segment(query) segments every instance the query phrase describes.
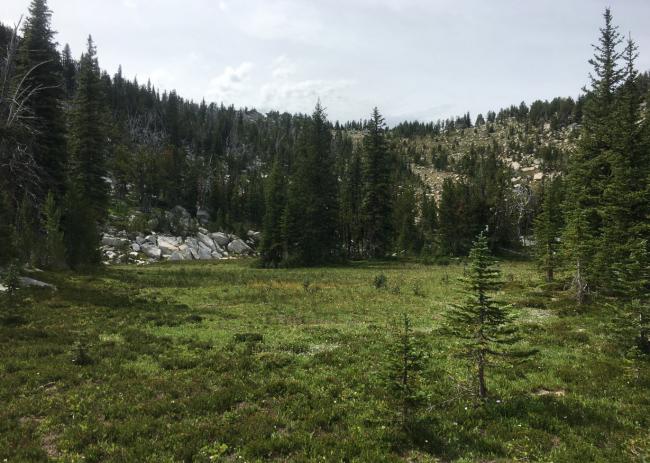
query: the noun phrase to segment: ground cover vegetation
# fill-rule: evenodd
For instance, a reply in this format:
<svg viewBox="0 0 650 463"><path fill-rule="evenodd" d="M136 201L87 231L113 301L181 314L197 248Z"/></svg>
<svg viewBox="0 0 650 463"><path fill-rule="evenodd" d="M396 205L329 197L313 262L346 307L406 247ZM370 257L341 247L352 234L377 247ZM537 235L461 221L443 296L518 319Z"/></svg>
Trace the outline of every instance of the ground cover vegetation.
<svg viewBox="0 0 650 463"><path fill-rule="evenodd" d="M650 457L648 388L650 384L650 107L647 103L650 78L636 69L637 46L620 34L608 9L596 40L589 83L582 96L515 106L472 118L468 115L433 123L405 122L389 129L377 107L366 121L331 122L319 101L311 115L268 113L189 101L175 94L102 72L92 37L78 61L67 46L58 50L46 0L33 0L23 25L14 29L0 26L0 49L7 52L0 64L0 401L0 457L12 461L645 461ZM261 249L257 258L231 261L102 267L99 240L107 226L135 233L152 233L149 218L178 204L193 214L205 210L215 226L237 233L262 229ZM24 288L38 278L53 286Z"/></svg>

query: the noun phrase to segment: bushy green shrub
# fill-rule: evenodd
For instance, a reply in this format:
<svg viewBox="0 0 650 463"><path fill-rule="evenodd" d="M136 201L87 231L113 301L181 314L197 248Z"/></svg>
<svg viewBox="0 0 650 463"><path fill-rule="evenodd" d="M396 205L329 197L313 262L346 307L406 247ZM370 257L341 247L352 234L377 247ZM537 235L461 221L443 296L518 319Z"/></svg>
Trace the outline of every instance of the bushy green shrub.
<svg viewBox="0 0 650 463"><path fill-rule="evenodd" d="M377 289L387 288L388 280L385 274L382 273L375 276L373 282L373 286Z"/></svg>

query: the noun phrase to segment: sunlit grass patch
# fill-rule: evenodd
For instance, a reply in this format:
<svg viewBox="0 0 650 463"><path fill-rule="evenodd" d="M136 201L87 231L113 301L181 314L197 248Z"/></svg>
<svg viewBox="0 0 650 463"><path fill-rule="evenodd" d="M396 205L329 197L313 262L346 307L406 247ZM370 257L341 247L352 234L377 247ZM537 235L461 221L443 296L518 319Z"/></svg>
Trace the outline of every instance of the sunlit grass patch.
<svg viewBox="0 0 650 463"><path fill-rule="evenodd" d="M126 370L138 374L151 375L159 373L161 369L159 363L150 356L142 356L135 360L124 362L121 367Z"/></svg>

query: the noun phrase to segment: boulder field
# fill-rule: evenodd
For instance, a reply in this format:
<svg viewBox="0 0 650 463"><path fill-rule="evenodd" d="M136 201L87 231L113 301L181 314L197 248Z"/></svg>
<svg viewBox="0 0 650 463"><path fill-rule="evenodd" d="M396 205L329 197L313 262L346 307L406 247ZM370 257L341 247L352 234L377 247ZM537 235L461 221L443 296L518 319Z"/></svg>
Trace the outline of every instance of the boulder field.
<svg viewBox="0 0 650 463"><path fill-rule="evenodd" d="M206 260L228 259L256 255L255 250L261 239L261 232L249 230L244 238L220 231L212 232L199 225L208 226L209 215L200 209L195 220L182 206L176 206L149 225L160 231L147 233L129 233L109 228L103 234L101 244L102 259L105 264L134 263L141 265L164 260L175 261Z"/></svg>

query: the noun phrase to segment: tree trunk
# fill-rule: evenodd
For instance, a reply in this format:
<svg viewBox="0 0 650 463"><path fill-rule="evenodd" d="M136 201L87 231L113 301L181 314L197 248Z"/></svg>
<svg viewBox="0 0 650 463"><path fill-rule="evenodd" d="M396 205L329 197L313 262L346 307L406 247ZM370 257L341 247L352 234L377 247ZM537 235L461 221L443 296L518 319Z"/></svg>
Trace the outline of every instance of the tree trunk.
<svg viewBox="0 0 650 463"><path fill-rule="evenodd" d="M484 369L485 365L485 361L484 352L481 350L478 355L478 371L479 393L479 397L484 400L487 396L487 389L485 384Z"/></svg>
<svg viewBox="0 0 650 463"><path fill-rule="evenodd" d="M576 274L574 278L574 283L576 291L576 297L578 305L582 305L584 303L586 296L586 292L587 286L583 279L581 271L581 262L578 258L576 268Z"/></svg>
<svg viewBox="0 0 650 463"><path fill-rule="evenodd" d="M554 271L552 263L553 255L553 250L550 244L550 242L547 247L548 256L547 257L548 260L546 268L546 281L549 283L553 281L554 275Z"/></svg>

